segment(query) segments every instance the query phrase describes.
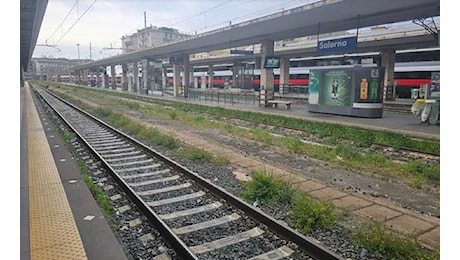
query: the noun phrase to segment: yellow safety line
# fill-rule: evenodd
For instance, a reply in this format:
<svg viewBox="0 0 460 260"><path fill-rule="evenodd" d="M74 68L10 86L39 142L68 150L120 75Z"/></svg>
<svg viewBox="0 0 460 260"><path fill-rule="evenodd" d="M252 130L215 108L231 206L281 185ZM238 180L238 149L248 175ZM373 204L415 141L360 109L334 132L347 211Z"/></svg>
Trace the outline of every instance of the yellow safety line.
<svg viewBox="0 0 460 260"><path fill-rule="evenodd" d="M72 214L63 186L41 123L33 102L30 87L26 82L26 94L28 145L28 165L29 199L30 241L30 258L33 260L37 259L41 260L48 259L87 259L86 253L83 246L78 229Z"/></svg>

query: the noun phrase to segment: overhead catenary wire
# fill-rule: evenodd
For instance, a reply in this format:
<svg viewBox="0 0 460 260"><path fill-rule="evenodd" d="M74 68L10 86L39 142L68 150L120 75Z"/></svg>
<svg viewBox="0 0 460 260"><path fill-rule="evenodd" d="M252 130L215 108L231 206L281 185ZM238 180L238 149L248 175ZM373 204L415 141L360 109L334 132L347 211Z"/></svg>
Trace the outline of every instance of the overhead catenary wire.
<svg viewBox="0 0 460 260"><path fill-rule="evenodd" d="M80 20L89 10L96 2L98 0L94 0L90 5L77 19L64 34L62 34L60 38L56 41L55 45L57 45L67 34ZM66 17L61 24L57 29L59 29L59 28L73 9L77 4L78 2L78 0L74 3L74 4L70 11L69 12ZM52 50L50 50L44 55L47 55ZM54 33L53 34L54 36Z"/></svg>
<svg viewBox="0 0 460 260"><path fill-rule="evenodd" d="M59 39L56 43L56 44L60 42L67 34L80 20L90 9L97 1L98 0L94 0L90 5L77 19L70 27Z"/></svg>
<svg viewBox="0 0 460 260"><path fill-rule="evenodd" d="M190 16L186 18L176 22L170 25L171 26L175 25L196 17L196 16L204 14L211 10L215 9L228 3L234 0L229 0L220 4L205 10L198 13Z"/></svg>
<svg viewBox="0 0 460 260"><path fill-rule="evenodd" d="M56 34L56 32L60 29L58 28L62 28L63 23L65 22L77 4L78 2L78 0L75 1L75 2L67 14L64 18L63 20L51 35L51 36L48 37L45 42L46 42Z"/></svg>
<svg viewBox="0 0 460 260"><path fill-rule="evenodd" d="M278 10L282 10L289 7L285 5L292 2L296 2L299 0L289 0L264 8L264 9L249 13L236 17L230 18L229 20L223 21L199 28L194 31L199 31L220 26L224 26L228 24L230 21L233 22L242 21L246 18L247 19L253 17L258 14L264 13L268 14ZM245 2L236 4L228 7L229 8L249 4L252 2L246 1ZM203 14L207 12L212 9L215 9L220 6L216 6L214 7L209 9L198 14L197 15ZM315 2L320 0L306 0L307 3L310 3ZM191 17L187 19L190 19L195 17Z"/></svg>

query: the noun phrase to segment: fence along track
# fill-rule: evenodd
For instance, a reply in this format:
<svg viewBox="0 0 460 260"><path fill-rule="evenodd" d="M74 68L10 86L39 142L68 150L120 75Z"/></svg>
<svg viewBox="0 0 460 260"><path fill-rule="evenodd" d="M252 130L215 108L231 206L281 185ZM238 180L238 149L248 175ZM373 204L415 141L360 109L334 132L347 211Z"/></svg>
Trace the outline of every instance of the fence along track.
<svg viewBox="0 0 460 260"><path fill-rule="evenodd" d="M134 139L109 126L100 120L49 93L42 88L34 88L82 140L100 159L120 186L159 231L180 256L187 259L224 258L234 251L242 250L231 247L258 244L244 253L248 259L280 259L297 254L306 254L315 259L341 259L339 257L322 246L314 239L304 236L259 210L249 205L233 195L218 187ZM299 251L297 247L304 251Z"/></svg>

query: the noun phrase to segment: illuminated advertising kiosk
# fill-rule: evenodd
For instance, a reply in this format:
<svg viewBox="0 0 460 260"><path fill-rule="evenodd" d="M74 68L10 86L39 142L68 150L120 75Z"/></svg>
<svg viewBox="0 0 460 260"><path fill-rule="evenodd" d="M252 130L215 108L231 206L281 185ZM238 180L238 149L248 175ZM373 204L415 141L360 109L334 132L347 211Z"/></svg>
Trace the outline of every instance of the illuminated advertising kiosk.
<svg viewBox="0 0 460 260"><path fill-rule="evenodd" d="M316 69L310 70L309 87L309 101L308 108L309 112L314 112L373 118L381 118L383 111L383 84L384 68L380 67L354 67L350 68Z"/></svg>

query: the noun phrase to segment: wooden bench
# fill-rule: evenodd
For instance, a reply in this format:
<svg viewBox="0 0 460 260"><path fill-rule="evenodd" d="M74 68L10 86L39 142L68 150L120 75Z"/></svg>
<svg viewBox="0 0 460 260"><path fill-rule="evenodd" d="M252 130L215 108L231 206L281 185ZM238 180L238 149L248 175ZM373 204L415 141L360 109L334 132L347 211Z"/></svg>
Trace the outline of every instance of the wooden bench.
<svg viewBox="0 0 460 260"><path fill-rule="evenodd" d="M272 105L275 109L276 108L278 107L278 104L284 104L286 107L286 109L290 109L290 107L292 103L292 101L282 100L267 100L267 103Z"/></svg>

